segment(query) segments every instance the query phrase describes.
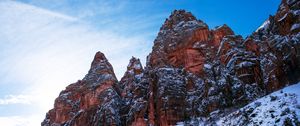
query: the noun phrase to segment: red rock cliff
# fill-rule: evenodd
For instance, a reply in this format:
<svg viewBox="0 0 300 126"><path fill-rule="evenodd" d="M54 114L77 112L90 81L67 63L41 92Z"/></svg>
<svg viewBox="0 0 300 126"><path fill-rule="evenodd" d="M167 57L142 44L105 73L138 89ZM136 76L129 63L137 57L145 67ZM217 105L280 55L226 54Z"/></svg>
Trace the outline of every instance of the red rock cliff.
<svg viewBox="0 0 300 126"><path fill-rule="evenodd" d="M100 125L131 125L135 126L158 125L164 126L180 124L193 125L217 125L216 120L230 112L260 97L300 80L300 13L300 1L294 0L283 0L279 7L278 11L274 16L270 16L268 20L252 34L245 39L236 34L226 25L211 29L202 21L197 19L189 12L182 10L175 10L162 26L154 43L152 51L148 56L145 68L143 69L139 59L133 57L130 61L127 70L121 80L118 82L114 74L112 67L103 54L99 52L96 54L88 73L82 80L70 85L60 93L59 97L55 101L54 108L47 113L46 118L42 123L43 126L63 125L68 126L81 126L85 125L89 126Z"/></svg>
<svg viewBox="0 0 300 126"><path fill-rule="evenodd" d="M59 96L55 101L54 108L48 112L46 118L42 124L46 126L49 125L70 125L79 126L88 125L92 126L101 125L121 125L120 118L118 112L120 98L119 94L115 91L115 85L117 84L117 80L114 73L111 65L105 57L103 53L97 52L91 65L91 67L87 75L81 80L66 87L66 89L61 92ZM110 110L112 108L115 110Z"/></svg>

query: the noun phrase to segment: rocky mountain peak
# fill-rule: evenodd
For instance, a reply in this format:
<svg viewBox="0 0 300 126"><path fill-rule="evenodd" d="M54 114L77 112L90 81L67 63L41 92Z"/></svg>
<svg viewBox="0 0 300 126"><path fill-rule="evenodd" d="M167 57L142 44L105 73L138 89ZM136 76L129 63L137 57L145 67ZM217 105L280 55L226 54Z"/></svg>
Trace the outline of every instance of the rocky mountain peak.
<svg viewBox="0 0 300 126"><path fill-rule="evenodd" d="M99 84L104 81L110 80L115 81L117 81L112 65L110 64L103 53L99 51L99 52L96 53L93 60L91 64L91 67L88 73L83 79L84 80L90 84L95 85Z"/></svg>
<svg viewBox="0 0 300 126"><path fill-rule="evenodd" d="M214 35L214 39L213 41L215 46L219 46L221 41L222 40L224 36L233 35L234 35L234 32L228 25L224 24L224 25L219 26L212 30L212 31Z"/></svg>
<svg viewBox="0 0 300 126"><path fill-rule="evenodd" d="M102 52L98 51L98 53L97 51L92 62L91 67L95 67L100 64L106 62L107 62L107 60L105 56Z"/></svg>
<svg viewBox="0 0 300 126"><path fill-rule="evenodd" d="M282 0L282 1L278 9L276 14L274 16L270 16L256 31L258 34L263 35L288 35L295 34L299 33L300 29L300 1L294 0Z"/></svg>
<svg viewBox="0 0 300 126"><path fill-rule="evenodd" d="M117 80L114 73L111 65L108 61L103 53L97 51L91 64L91 67L87 75L81 80L66 87L66 89L61 92L59 96L55 101L54 108L47 113L46 118L42 123L43 126L60 126L62 125L67 126L96 125L120 125L119 107L121 99L120 100L119 92L117 86Z"/></svg>
<svg viewBox="0 0 300 126"><path fill-rule="evenodd" d="M162 126L177 125L262 125L266 122L270 122L275 125L299 125L299 112L291 109L299 109L299 106L293 107L285 102L281 104L282 100L291 98L295 99L295 94L280 93L277 97L272 96L263 98L271 101L263 100L256 104L253 100L300 81L300 35L298 27L299 22L299 0L283 0L275 16L271 16L257 31L245 39L239 35L235 35L231 28L225 24L210 30L207 25L194 17L191 13L183 10L175 10L162 26L154 43L152 51L148 56L145 71L138 58L131 57L126 71L119 83L115 77L112 66L101 52L97 52L87 75L82 80L70 85L60 93L59 97L55 101L54 108L48 112L42 126L49 126L63 125L68 126L77 126L86 125L90 126L101 125L128 125L137 126L158 125ZM272 108L269 103L276 103L276 107L289 107L292 111L283 109L277 112L269 110L261 111L265 106ZM255 105L245 106L251 102ZM266 121L260 119L273 118ZM296 105L299 101L291 105ZM279 115L281 111L285 113ZM239 110L242 106L246 107Z"/></svg>
<svg viewBox="0 0 300 126"><path fill-rule="evenodd" d="M132 57L130 60L130 61L127 67L127 71L133 70L134 72L139 74L139 73L143 72L141 71L143 70L142 65L139 59L138 58Z"/></svg>
<svg viewBox="0 0 300 126"><path fill-rule="evenodd" d="M133 90L133 83L140 81L140 80L142 76L144 71L141 63L139 59L134 57L132 57L129 62L128 67L127 65L127 70L124 75L121 79L119 84L123 93L122 95L127 95L129 94L125 92L128 92Z"/></svg>
<svg viewBox="0 0 300 126"><path fill-rule="evenodd" d="M213 30L216 31L221 31L225 33L226 34L230 35L234 35L234 31L226 24L223 24L223 25L215 27Z"/></svg>
<svg viewBox="0 0 300 126"><path fill-rule="evenodd" d="M174 10L171 14L166 20L161 28L161 30L173 29L179 26L183 26L185 23L185 25L190 27L200 24L205 27L207 26L204 22L197 20L195 16L190 12L188 12L184 10Z"/></svg>
<svg viewBox="0 0 300 126"><path fill-rule="evenodd" d="M172 21L174 23L172 24L177 24L182 21L191 21L196 20L196 17L194 16L193 15L191 12L188 12L184 10L174 10L171 14L168 19L168 21Z"/></svg>
<svg viewBox="0 0 300 126"><path fill-rule="evenodd" d="M221 42L222 38L229 35L234 35L234 33L230 27L226 25L220 26L214 29L210 29L204 22L195 18L191 13L184 10L175 10L166 21L163 25L156 39L155 39L153 48L152 52L149 56L147 63L152 67L158 67L169 66L182 67L190 71L199 75L203 73L203 67L205 63L210 57L214 57L214 55Z"/></svg>

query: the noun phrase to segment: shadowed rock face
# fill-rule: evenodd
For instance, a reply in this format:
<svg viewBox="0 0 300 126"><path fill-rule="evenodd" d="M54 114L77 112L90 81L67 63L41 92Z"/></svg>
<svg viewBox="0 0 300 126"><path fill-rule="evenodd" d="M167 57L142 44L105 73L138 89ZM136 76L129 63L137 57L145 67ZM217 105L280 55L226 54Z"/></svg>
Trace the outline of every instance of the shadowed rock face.
<svg viewBox="0 0 300 126"><path fill-rule="evenodd" d="M262 67L264 82L268 92L271 92L278 89L283 87L289 83L294 83L298 82L300 73L299 74L300 58L300 46L299 39L300 35L299 33L300 27L298 27L300 22L300 2L295 0L283 0L279 7L278 12L274 16L270 16L268 20L254 33L246 40L246 42L255 46L248 46L248 49L259 53L259 57L261 58L261 63Z"/></svg>
<svg viewBox="0 0 300 126"><path fill-rule="evenodd" d="M140 60L134 57L130 60L126 72L118 83L112 67L105 57L101 52L97 52L88 73L82 80L70 85L60 93L59 97L55 101L54 108L47 113L46 118L42 123L43 126L58 125L70 125L74 126L91 125L132 125L136 126L151 125L174 125L181 121L188 125L195 125L200 123L204 125L216 125L216 120L259 97L263 96L300 80L300 36L298 24L300 23L300 2L296 0L283 0L276 15L272 16L255 32L245 39L236 34L226 25L211 29L202 21L197 19L189 12L182 10L175 10L162 26L154 43L152 51L148 56L145 68L142 67Z"/></svg>
<svg viewBox="0 0 300 126"><path fill-rule="evenodd" d="M124 75L121 79L119 83L121 91L122 92L121 95L123 99L123 105L121 109L122 111L121 115L122 117L122 123L125 124L126 124L127 120L128 120L127 115L129 113L130 109L131 106L135 104L134 103L135 101L133 100L135 93L135 87L141 80L142 75L143 77L143 73L144 71L142 66L140 60L134 57L132 57L127 67L127 70Z"/></svg>

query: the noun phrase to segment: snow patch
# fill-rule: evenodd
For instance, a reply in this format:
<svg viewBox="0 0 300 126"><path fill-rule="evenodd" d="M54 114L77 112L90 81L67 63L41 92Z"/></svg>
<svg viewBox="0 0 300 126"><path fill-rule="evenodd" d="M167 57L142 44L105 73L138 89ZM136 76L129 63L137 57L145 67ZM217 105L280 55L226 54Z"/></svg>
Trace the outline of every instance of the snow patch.
<svg viewBox="0 0 300 126"><path fill-rule="evenodd" d="M269 26L270 22L269 19L265 21L256 31L257 32L261 29L266 30Z"/></svg>
<svg viewBox="0 0 300 126"><path fill-rule="evenodd" d="M178 122L177 121L176 126L184 126L184 122Z"/></svg>
<svg viewBox="0 0 300 126"><path fill-rule="evenodd" d="M294 12L293 10L293 15L297 16L300 15L300 10L295 10Z"/></svg>
<svg viewBox="0 0 300 126"><path fill-rule="evenodd" d="M296 125L299 124L300 114L300 83L293 85L280 90L263 97L251 103L237 111L232 113L229 115L220 119L217 123L219 125L242 125L240 124L247 125L284 125L287 123L291 123Z"/></svg>
<svg viewBox="0 0 300 126"><path fill-rule="evenodd" d="M136 63L136 65L135 63L133 67L136 69L141 69L143 67L138 63Z"/></svg>
<svg viewBox="0 0 300 126"><path fill-rule="evenodd" d="M292 25L291 30L290 28L291 31L295 30L300 29L300 24L296 24Z"/></svg>
<svg viewBox="0 0 300 126"><path fill-rule="evenodd" d="M250 67L256 64L251 62L245 61L240 63L236 66L240 68L246 67Z"/></svg>
<svg viewBox="0 0 300 126"><path fill-rule="evenodd" d="M213 67L209 64L204 64L204 68L211 69Z"/></svg>
<svg viewBox="0 0 300 126"><path fill-rule="evenodd" d="M280 22L284 20L287 16L287 12L285 15L278 20Z"/></svg>

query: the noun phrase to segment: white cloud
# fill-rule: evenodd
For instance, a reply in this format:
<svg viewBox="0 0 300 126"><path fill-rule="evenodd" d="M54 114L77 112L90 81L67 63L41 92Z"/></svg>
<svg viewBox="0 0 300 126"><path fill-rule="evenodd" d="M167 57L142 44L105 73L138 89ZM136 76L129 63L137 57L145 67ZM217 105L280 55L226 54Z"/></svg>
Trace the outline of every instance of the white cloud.
<svg viewBox="0 0 300 126"><path fill-rule="evenodd" d="M31 126L40 125L40 123L32 123L33 122L41 122L44 117L46 112L53 107L54 99L58 96L59 92L71 83L83 78L86 73L87 73L94 55L98 51L103 52L113 66L116 74L119 79L123 74L131 56L140 57L143 63L151 47L145 48L145 46L153 42L140 37L130 36L126 36L106 30L98 30L76 18L56 13L21 3L12 1L1 1L0 4L0 63L1 67L0 72L0 94L10 88L13 88L12 84L18 84L13 87L22 91L18 92L14 92L9 94L22 94L24 95L8 96L3 98L0 102L2 106L13 104L29 104L34 106L35 110L29 110L32 114L38 116L31 120ZM14 125L25 124L26 117L19 115L9 117L0 117L0 124ZM20 121L9 123L10 121L18 118ZM17 106L15 111L19 111Z"/></svg>
<svg viewBox="0 0 300 126"><path fill-rule="evenodd" d="M31 97L27 95L6 95L4 98L0 99L0 105L4 105L15 104L29 104L31 103L31 99L30 99Z"/></svg>
<svg viewBox="0 0 300 126"><path fill-rule="evenodd" d="M39 119L38 116L29 116L25 117L17 116L9 116L7 117L0 117L0 124L3 126L36 126L40 125L41 121L37 120Z"/></svg>
<svg viewBox="0 0 300 126"><path fill-rule="evenodd" d="M125 7L127 2L125 1L102 0L92 1L77 1L77 2L65 0L42 0L44 1L38 0L31 0L29 1L25 1L25 3L26 3L36 6L49 9L49 10L58 11L65 14L75 16L79 18L93 17L93 16L97 15L101 15L114 14L118 12L121 12ZM19 1L24 2L23 0L16 0Z"/></svg>

